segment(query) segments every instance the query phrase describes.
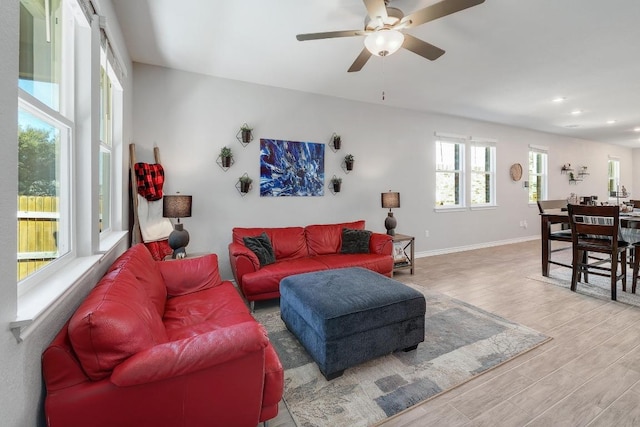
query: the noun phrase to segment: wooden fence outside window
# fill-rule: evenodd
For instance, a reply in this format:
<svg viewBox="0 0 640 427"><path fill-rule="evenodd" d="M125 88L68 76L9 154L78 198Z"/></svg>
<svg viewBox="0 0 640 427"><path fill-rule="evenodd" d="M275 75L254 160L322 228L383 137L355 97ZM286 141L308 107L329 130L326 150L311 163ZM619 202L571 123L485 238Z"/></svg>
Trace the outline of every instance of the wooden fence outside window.
<svg viewBox="0 0 640 427"><path fill-rule="evenodd" d="M17 228L18 238L17 258L18 266L18 281L23 279L58 257L57 238L60 214L59 215L58 197L52 196L18 196Z"/></svg>

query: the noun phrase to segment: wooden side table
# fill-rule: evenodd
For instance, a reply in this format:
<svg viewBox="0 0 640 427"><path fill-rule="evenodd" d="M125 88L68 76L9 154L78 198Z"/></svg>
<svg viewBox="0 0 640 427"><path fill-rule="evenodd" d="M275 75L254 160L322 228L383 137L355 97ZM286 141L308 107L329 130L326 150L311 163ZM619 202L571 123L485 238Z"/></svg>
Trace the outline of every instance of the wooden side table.
<svg viewBox="0 0 640 427"><path fill-rule="evenodd" d="M394 265L393 272L405 269L410 269L410 274L414 275L415 248L414 250L415 241L415 237L402 234L395 234L393 237L394 249L393 253L394 259Z"/></svg>

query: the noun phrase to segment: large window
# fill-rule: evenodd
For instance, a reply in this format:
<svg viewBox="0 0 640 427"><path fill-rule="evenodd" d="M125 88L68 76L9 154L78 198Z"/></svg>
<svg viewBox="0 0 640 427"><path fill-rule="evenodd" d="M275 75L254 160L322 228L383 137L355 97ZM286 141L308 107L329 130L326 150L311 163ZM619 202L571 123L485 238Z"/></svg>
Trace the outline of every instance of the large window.
<svg viewBox="0 0 640 427"><path fill-rule="evenodd" d="M618 192L622 192L620 185L620 160L611 157L608 161L608 191L609 197L614 198L618 197Z"/></svg>
<svg viewBox="0 0 640 427"><path fill-rule="evenodd" d="M547 193L547 169L548 155L546 149L535 147L530 147L529 152L529 203L535 203L539 200L545 200Z"/></svg>
<svg viewBox="0 0 640 427"><path fill-rule="evenodd" d="M465 144L460 141L441 139L436 140L436 207L460 207L464 206L464 158Z"/></svg>
<svg viewBox="0 0 640 427"><path fill-rule="evenodd" d="M471 206L488 206L495 205L495 174L496 162L495 155L496 151L495 147L491 142L485 141L472 141L470 158L471 168Z"/></svg>
<svg viewBox="0 0 640 427"><path fill-rule="evenodd" d="M18 246L17 250L18 268L18 280L24 279L56 259L60 258L72 251L70 223L71 183L72 165L70 160L73 143L73 86L70 77L73 66L73 53L68 48L74 35L74 24L68 25L71 12L61 0L22 0L20 7L18 146Z"/></svg>
<svg viewBox="0 0 640 427"><path fill-rule="evenodd" d="M114 150L122 144L122 88L119 80L122 72L109 45L104 19L99 18L94 4L89 0L20 0L18 148L19 162L17 209L18 246L17 250L19 295L58 271L79 256L93 255L101 237L114 229L114 190L115 167ZM93 60L98 54L101 58L99 64ZM102 44L91 43L99 38ZM91 97L99 93L99 100ZM120 226L118 215L115 225ZM93 90L99 85L99 92Z"/></svg>
<svg viewBox="0 0 640 427"><path fill-rule="evenodd" d="M113 131L113 87L106 62L106 53L103 49L103 55L105 58L101 67L101 117L100 136L99 159L99 228L100 232L107 232L111 230L111 208L112 204L111 181L111 166Z"/></svg>

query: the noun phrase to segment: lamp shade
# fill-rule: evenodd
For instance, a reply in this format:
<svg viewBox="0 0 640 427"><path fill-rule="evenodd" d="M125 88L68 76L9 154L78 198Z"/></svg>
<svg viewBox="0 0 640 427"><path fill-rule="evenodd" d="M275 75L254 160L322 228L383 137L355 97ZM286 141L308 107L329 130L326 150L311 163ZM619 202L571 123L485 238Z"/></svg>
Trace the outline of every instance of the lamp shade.
<svg viewBox="0 0 640 427"><path fill-rule="evenodd" d="M387 56L396 52L402 45L404 41L404 35L400 32L396 30L386 29L381 29L370 34L364 39L365 47L373 54L379 56Z"/></svg>
<svg viewBox="0 0 640 427"><path fill-rule="evenodd" d="M382 208L400 208L400 192L392 192L390 191L385 193L381 193L381 202Z"/></svg>
<svg viewBox="0 0 640 427"><path fill-rule="evenodd" d="M192 205L192 195L165 195L163 198L163 217L176 218L191 217Z"/></svg>

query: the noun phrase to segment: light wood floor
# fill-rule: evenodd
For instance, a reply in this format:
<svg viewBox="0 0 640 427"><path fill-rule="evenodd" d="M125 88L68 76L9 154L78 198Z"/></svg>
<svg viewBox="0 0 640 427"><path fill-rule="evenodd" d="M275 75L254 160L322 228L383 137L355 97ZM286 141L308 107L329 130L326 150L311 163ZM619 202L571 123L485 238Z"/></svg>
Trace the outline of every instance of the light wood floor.
<svg viewBox="0 0 640 427"><path fill-rule="evenodd" d="M596 299L526 278L540 272L540 241L533 241L503 246L418 259L414 276L399 271L394 278L400 281L423 285L549 335L553 340L462 385L382 422L381 426L617 426L640 426L640 309L620 303ZM280 415L268 424L272 427L295 425L282 405Z"/></svg>

